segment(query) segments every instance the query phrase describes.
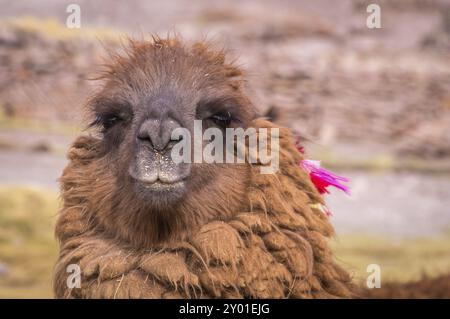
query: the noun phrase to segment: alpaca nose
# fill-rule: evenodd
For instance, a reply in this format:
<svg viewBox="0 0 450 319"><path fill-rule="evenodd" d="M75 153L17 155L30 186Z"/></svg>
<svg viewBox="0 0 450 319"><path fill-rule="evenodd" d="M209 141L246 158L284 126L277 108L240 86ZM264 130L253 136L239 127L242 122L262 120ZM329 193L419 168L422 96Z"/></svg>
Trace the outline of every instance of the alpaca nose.
<svg viewBox="0 0 450 319"><path fill-rule="evenodd" d="M172 138L172 131L177 128L180 128L181 126L176 120L169 118L164 120L156 119L148 119L142 124L140 128L137 136L140 141L150 143L153 148L158 151L162 151L172 146L182 138L180 137Z"/></svg>

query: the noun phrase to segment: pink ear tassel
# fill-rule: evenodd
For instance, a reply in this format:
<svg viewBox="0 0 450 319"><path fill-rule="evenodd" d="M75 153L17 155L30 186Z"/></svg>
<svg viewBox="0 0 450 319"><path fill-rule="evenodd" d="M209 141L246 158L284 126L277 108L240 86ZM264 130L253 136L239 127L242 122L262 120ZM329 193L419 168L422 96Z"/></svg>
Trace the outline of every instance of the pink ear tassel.
<svg viewBox="0 0 450 319"><path fill-rule="evenodd" d="M333 186L343 191L350 196L350 188L346 185L342 184L350 182L349 179L346 178L333 173L321 167L320 161L309 160L305 159L300 162L300 167L307 171L313 183L320 194L329 193L327 187ZM312 205L317 208L329 217L332 216L332 213L327 206L319 203L316 203ZM305 148L301 145L299 136L297 136L295 140L295 145L298 151L303 154L305 153Z"/></svg>
<svg viewBox="0 0 450 319"><path fill-rule="evenodd" d="M329 193L326 187L333 186L341 190L350 195L350 188L342 183L348 183L349 179L335 174L325 169L320 166L320 161L306 160L301 160L300 166L306 170L309 174L313 183L321 194Z"/></svg>

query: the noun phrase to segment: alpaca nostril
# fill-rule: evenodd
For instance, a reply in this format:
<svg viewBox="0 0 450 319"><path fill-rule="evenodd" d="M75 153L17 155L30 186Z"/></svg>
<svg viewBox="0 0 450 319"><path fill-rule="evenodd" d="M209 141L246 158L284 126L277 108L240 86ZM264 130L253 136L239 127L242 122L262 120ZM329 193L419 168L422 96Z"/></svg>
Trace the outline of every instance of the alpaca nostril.
<svg viewBox="0 0 450 319"><path fill-rule="evenodd" d="M144 122L141 126L137 135L138 140L142 142L148 143L154 149L160 152L171 148L177 143L183 139L183 136L172 136L172 131L180 127L179 122L169 118L163 121L155 119L149 119Z"/></svg>
<svg viewBox="0 0 450 319"><path fill-rule="evenodd" d="M171 141L175 141L177 142L182 141L184 137L182 136L184 135L178 134L180 135L175 135L171 136Z"/></svg>
<svg viewBox="0 0 450 319"><path fill-rule="evenodd" d="M137 136L137 140L142 143L144 143L150 145L153 149L154 147L152 140L147 132L142 132L140 130Z"/></svg>
<svg viewBox="0 0 450 319"><path fill-rule="evenodd" d="M184 137L182 136L184 135L178 135L180 136L173 135L175 136L171 136L169 143L171 143L175 144L182 141Z"/></svg>
<svg viewBox="0 0 450 319"><path fill-rule="evenodd" d="M168 150L172 149L173 147L181 141L184 139L181 137L176 139L172 138L167 145L166 148Z"/></svg>
<svg viewBox="0 0 450 319"><path fill-rule="evenodd" d="M147 141L151 142L151 140L149 136L146 132L139 132L137 136L138 139L142 141Z"/></svg>

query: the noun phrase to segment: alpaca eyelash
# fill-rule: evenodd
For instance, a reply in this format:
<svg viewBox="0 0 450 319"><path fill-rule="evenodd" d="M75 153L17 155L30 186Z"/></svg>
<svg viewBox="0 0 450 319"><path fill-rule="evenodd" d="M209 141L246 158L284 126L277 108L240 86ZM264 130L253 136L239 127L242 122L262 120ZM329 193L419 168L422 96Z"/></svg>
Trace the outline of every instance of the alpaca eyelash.
<svg viewBox="0 0 450 319"><path fill-rule="evenodd" d="M89 126L90 127L96 126L100 126L102 127L104 132L119 122L122 121L122 118L116 115L97 115L95 119Z"/></svg>
<svg viewBox="0 0 450 319"><path fill-rule="evenodd" d="M115 116L109 116L105 118L104 118L102 122L102 125L105 130L109 129L110 128L116 124L123 119L119 118L121 117Z"/></svg>
<svg viewBox="0 0 450 319"><path fill-rule="evenodd" d="M114 101L107 99L101 99L94 102L93 107L95 118L89 125L90 128L95 126L103 128L103 132L120 122L125 121L133 117L133 112L130 104L126 102Z"/></svg>
<svg viewBox="0 0 450 319"><path fill-rule="evenodd" d="M230 125L232 120L233 120L233 116L232 116L231 112L228 111L223 113L218 113L210 117L211 120L218 125L222 126L226 126Z"/></svg>

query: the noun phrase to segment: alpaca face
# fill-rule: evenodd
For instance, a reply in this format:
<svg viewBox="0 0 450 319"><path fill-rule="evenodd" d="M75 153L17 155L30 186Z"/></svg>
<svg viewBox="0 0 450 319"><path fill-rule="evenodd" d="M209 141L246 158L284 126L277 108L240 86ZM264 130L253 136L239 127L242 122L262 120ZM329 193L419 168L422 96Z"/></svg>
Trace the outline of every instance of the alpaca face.
<svg viewBox="0 0 450 319"><path fill-rule="evenodd" d="M132 192L138 201L142 201L155 210L172 210L183 202L193 192L201 192L207 188L209 192L223 188L219 181L223 175L229 176L236 173L232 164L194 163L193 159L179 163L173 160L171 155L174 147L179 143L186 143L192 145L202 138L194 130L194 121L201 121L203 131L214 126L223 131L229 127L241 127L245 129L250 121L256 116L252 106L240 89L233 74L229 75L231 66L224 63L222 54L209 52L204 48L187 48L176 42L162 41L132 46L125 57L116 58L107 75L103 89L91 102L92 108L95 118L94 124L100 128L102 141L105 151L105 158L122 190L127 193ZM191 141L185 141L186 137L173 136L171 132L182 127L189 132ZM236 181L243 177L235 175ZM201 140L202 145L209 141Z"/></svg>

